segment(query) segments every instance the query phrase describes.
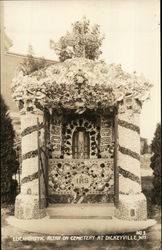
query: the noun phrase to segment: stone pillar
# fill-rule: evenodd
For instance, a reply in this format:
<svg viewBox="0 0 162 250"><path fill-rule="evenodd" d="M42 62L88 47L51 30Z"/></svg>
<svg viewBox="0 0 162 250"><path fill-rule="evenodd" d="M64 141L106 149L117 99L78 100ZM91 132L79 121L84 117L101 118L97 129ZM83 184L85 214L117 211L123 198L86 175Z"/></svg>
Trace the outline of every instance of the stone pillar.
<svg viewBox="0 0 162 250"><path fill-rule="evenodd" d="M119 200L118 207L116 210L116 217L121 219L128 220L147 220L147 210L146 199L141 190L141 182L140 159L140 114L141 108L140 103L136 100L127 98L119 105L118 112L118 155L117 164L119 175Z"/></svg>
<svg viewBox="0 0 162 250"><path fill-rule="evenodd" d="M40 135L39 137L42 144L44 139L43 116L43 112L37 108L35 111L25 111L21 112L21 120L22 152L22 174L21 189L21 193L16 197L15 208L15 216L19 219L36 219L45 216L45 207L44 184L43 177L41 172L40 184L41 190L40 189L41 195L41 209L39 209L39 191L38 168L38 139L37 122L37 118L39 119L40 127Z"/></svg>

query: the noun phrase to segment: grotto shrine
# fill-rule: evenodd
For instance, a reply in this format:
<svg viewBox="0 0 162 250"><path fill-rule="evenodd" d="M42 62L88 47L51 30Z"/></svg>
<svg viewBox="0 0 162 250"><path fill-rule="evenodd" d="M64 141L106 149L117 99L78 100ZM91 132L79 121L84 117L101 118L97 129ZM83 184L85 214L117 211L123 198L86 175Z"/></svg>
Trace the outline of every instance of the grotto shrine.
<svg viewBox="0 0 162 250"><path fill-rule="evenodd" d="M15 208L15 216L19 219L38 219L46 216L49 208L58 208L62 205L65 207L70 205L74 208L81 204L82 207L105 206L107 212L113 207L112 217L125 220L147 220L147 208L146 199L141 190L140 157L140 115L143 102L148 99L151 84L141 76L137 76L136 73L128 74L122 70L121 65L107 64L103 61L94 61L83 58L74 58L51 65L27 75L20 71L17 77L13 79L12 86L13 98L18 105L21 118L22 177L21 182L21 193L16 197Z"/></svg>

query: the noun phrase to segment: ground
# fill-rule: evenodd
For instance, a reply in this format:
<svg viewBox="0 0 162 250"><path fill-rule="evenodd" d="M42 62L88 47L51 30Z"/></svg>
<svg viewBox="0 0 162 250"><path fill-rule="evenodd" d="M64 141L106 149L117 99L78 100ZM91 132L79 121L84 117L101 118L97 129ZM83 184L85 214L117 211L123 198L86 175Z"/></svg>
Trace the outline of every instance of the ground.
<svg viewBox="0 0 162 250"><path fill-rule="evenodd" d="M42 238L42 234L30 233L25 232L7 224L6 219L9 216L14 214L14 205L4 206L1 211L2 217L2 249L5 250L27 250L25 249L32 250L58 250L56 249L63 250L74 250L76 249L87 250L91 248L93 250L126 250L130 249L139 250L160 250L161 248L160 243L161 245L161 225L160 208L157 206L151 204L150 193L152 186L151 181L152 183L152 177L142 177L142 183L143 191L147 197L148 205L148 210L149 218L153 218L157 220L157 224L147 230L146 231L146 239L140 239L139 241L131 240L121 240L123 241L113 240L109 241L105 240L98 240L96 239L92 241L73 241L69 240L65 241L61 240L57 241L57 240L39 242L41 241L15 241L17 237L25 237L30 236L35 237L37 236ZM136 233L131 234L125 235L130 237Z"/></svg>

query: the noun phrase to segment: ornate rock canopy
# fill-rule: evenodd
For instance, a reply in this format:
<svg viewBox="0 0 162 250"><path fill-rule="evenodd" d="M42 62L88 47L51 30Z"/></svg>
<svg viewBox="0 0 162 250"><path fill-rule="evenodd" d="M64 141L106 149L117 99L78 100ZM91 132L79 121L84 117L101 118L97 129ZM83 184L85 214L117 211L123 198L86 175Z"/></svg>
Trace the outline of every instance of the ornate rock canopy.
<svg viewBox="0 0 162 250"><path fill-rule="evenodd" d="M20 103L28 107L32 107L35 103L39 103L43 108L68 109L80 114L86 110L111 109L116 106L119 102L124 101L127 107L133 106L133 102L139 101L141 105L143 101L149 98L150 89L152 85L145 79L134 74L132 75L123 71L120 65L111 64L109 65L102 61L95 61L82 58L75 58L73 59L69 59L61 63L55 63L55 64L44 68L29 75L23 75L22 71L18 75L12 82L13 99L20 105Z"/></svg>

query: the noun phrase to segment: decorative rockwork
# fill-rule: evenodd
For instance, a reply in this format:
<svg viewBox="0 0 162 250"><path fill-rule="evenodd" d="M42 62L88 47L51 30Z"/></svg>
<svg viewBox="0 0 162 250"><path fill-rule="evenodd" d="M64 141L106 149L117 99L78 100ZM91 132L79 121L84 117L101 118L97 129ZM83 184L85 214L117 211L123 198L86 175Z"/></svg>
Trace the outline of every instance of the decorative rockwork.
<svg viewBox="0 0 162 250"><path fill-rule="evenodd" d="M33 125L33 126L28 127L23 130L21 134L22 137L26 135L30 134L38 130L38 126L37 125ZM44 126L42 122L40 125L39 123L39 129L43 128Z"/></svg>
<svg viewBox="0 0 162 250"><path fill-rule="evenodd" d="M100 154L100 148L99 142L100 136L100 119L97 117L93 117L93 119L90 118L92 117L86 117L82 116L75 118L76 117L73 118L69 116L63 120L62 131L63 138L62 145L62 152L64 156L64 158L71 156L72 159L72 139L74 131L76 131L78 127L79 128L83 128L89 133L90 139L90 158L98 158Z"/></svg>
<svg viewBox="0 0 162 250"><path fill-rule="evenodd" d="M119 151L123 154L128 155L134 158L139 161L140 161L140 155L138 153L134 152L131 150L127 148L125 148L119 145Z"/></svg>
<svg viewBox="0 0 162 250"><path fill-rule="evenodd" d="M22 160L24 160L36 157L37 155L38 157L38 150L37 149L32 151L31 151L23 155L22 156Z"/></svg>
<svg viewBox="0 0 162 250"><path fill-rule="evenodd" d="M24 91L26 92L26 96L22 101L22 99L20 100L16 100L16 102L21 114L25 114L27 112L31 112L29 113L35 114L39 113L41 110L41 112L44 111L44 108L39 101L39 100L31 98L27 98L27 95L28 91Z"/></svg>
<svg viewBox="0 0 162 250"><path fill-rule="evenodd" d="M137 126L133 124L123 120L118 119L118 124L121 126L136 132L139 134L140 134L140 127Z"/></svg>
<svg viewBox="0 0 162 250"><path fill-rule="evenodd" d="M37 195L25 195L20 194L16 197L15 212L15 217L18 219L39 219L45 216L46 216L46 212L44 208L45 206L45 200L42 200L41 203L42 205L42 209L39 209L39 200Z"/></svg>
<svg viewBox="0 0 162 250"><path fill-rule="evenodd" d="M141 184L141 181L139 177L128 171L119 166L118 165L119 174L120 174L124 177L136 182L140 184Z"/></svg>
<svg viewBox="0 0 162 250"><path fill-rule="evenodd" d="M114 132L113 117L111 116L101 116L101 123L100 140L100 150L101 158L105 158L109 157L114 158Z"/></svg>
<svg viewBox="0 0 162 250"><path fill-rule="evenodd" d="M21 184L22 184L32 181L36 179L38 179L38 172L35 172L37 173L33 173L32 175L27 176L22 179Z"/></svg>
<svg viewBox="0 0 162 250"><path fill-rule="evenodd" d="M53 158L60 158L61 156L61 149L62 133L62 117L57 116L54 112L52 115L52 119L50 127L50 143L52 148L52 152Z"/></svg>
<svg viewBox="0 0 162 250"><path fill-rule="evenodd" d="M142 105L142 101L139 101L138 98L134 98L133 94L130 94L130 95L123 97L123 99L122 100L117 103L119 103L118 108L118 113L122 114L123 113L127 112L128 119L132 119L130 118L135 114L140 114L141 112Z"/></svg>
<svg viewBox="0 0 162 250"><path fill-rule="evenodd" d="M118 156L119 188L119 201L118 206L119 204L118 212L116 216L121 219L136 220L140 220L141 218L145 218L146 214L144 216L139 214L140 210L140 205L142 210L147 208L143 204L143 209L142 206L143 202L141 203L141 197L145 198L141 193L141 185L140 162L140 121L141 103L135 97L134 99L131 95L124 98L121 102L118 108Z"/></svg>
<svg viewBox="0 0 162 250"><path fill-rule="evenodd" d="M139 142L140 137L139 118L143 101L149 98L149 92L152 85L142 77L139 77L135 74L131 75L123 71L120 65L107 65L102 61L94 61L82 58L74 58L45 68L28 75L24 76L22 72L13 80L12 89L14 100L18 103L22 116L21 120L22 134L22 172L23 176L21 189L22 193L16 197L15 210L16 217L20 219L33 219L45 216L44 209L39 208L45 208L44 195L44 185L42 175L39 182L38 177L38 148L37 133L36 135L38 117L41 124L40 129L40 147L48 147L52 150L49 162L48 182L49 192L49 201L56 203L91 203L112 202L114 198L114 166L118 166L116 180L119 179L116 192L118 203L118 209L116 213L116 217L127 220L141 220L146 219L146 198L141 194ZM85 154L88 159L72 159L78 157L78 151L83 153L83 149L78 146L77 142L83 141L83 136L87 142L84 149L90 147ZM38 182L41 183L41 197L38 196ZM114 112L116 112L118 119L118 125L116 120L114 129ZM115 154L116 160L114 165L114 143L116 143ZM72 136L76 130L80 133L75 133L78 137ZM72 149L73 137L75 143ZM46 114L43 121L43 112ZM117 134L114 137L114 130ZM46 132L44 137L44 128ZM77 152L73 152L75 148Z"/></svg>
<svg viewBox="0 0 162 250"><path fill-rule="evenodd" d="M113 162L111 159L85 160L65 159L67 160L50 160L49 165L49 197L56 196L65 196L69 198L67 202L78 203L83 202L88 202L88 197L92 196L92 200L96 200L93 197L100 195L105 201L110 199L110 196L113 197L114 191L114 177Z"/></svg>
<svg viewBox="0 0 162 250"><path fill-rule="evenodd" d="M21 114L21 125L22 147L22 172L21 189L21 193L16 197L15 206L15 214L17 218L22 219L36 219L45 216L45 202L43 201L44 197L44 184L42 180L42 172L40 169L40 184L41 182L40 189L41 194L39 198L38 192L39 188L38 185L39 181L38 168L38 135L39 137L39 146L41 150L44 145L44 129L43 112L35 107L36 108L31 110L33 103L25 100L24 105L24 110ZM42 208L40 210L39 204ZM37 131L39 127L39 132ZM39 121L39 125L38 124Z"/></svg>
<svg viewBox="0 0 162 250"><path fill-rule="evenodd" d="M53 107L57 109L71 109L80 114L84 112L88 109L93 110L104 108L109 108L117 105L117 103L123 100L125 104L124 106L131 110L133 108L134 112L138 111L136 104L137 100L141 103L146 99L148 99L151 85L147 80L134 74L132 75L127 73L122 70L121 65L106 65L106 63L102 61L95 61L82 58L75 58L73 59L68 59L62 63L58 63L24 76L22 71L13 81L12 84L13 99L18 102L25 100L29 102L27 104L29 108L33 108L32 104L35 103L41 107L46 107L50 108Z"/></svg>
<svg viewBox="0 0 162 250"><path fill-rule="evenodd" d="M44 105L41 104L39 100L39 97L37 100L36 98L34 103L33 107L34 105L34 111L36 106L36 109L41 111L44 112L45 108L44 109Z"/></svg>
<svg viewBox="0 0 162 250"><path fill-rule="evenodd" d="M147 209L146 200L145 196L141 193L139 194L119 195L119 202L118 207L115 212L115 216L120 219L127 220L137 220L135 221L146 220L147 218Z"/></svg>

